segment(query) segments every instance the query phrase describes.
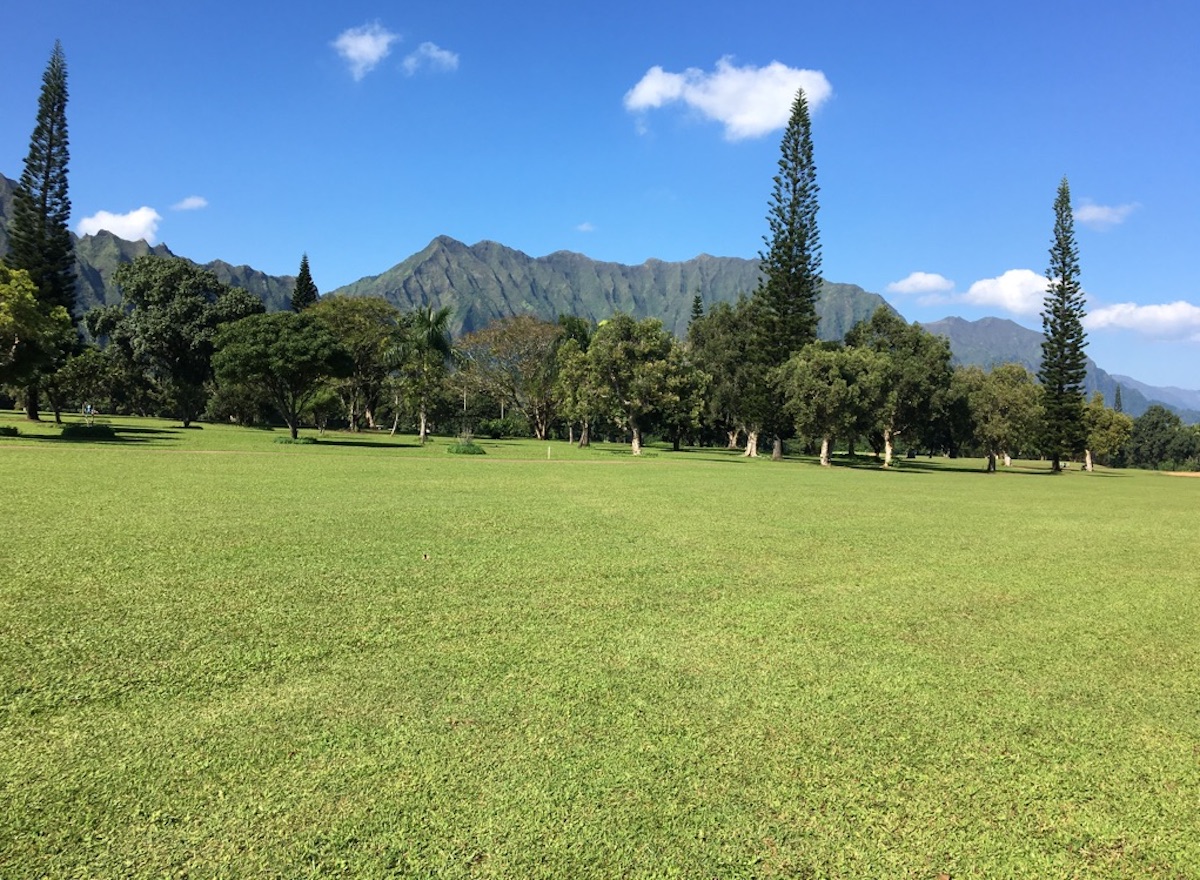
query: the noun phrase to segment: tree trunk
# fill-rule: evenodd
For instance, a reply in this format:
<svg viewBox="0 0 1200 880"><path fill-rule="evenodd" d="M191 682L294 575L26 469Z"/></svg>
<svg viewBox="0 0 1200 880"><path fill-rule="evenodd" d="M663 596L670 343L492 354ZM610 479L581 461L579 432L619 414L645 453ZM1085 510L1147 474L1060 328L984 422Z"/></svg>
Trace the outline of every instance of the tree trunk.
<svg viewBox="0 0 1200 880"><path fill-rule="evenodd" d="M290 435L292 440L298 440L298 429L299 425L298 420L294 420L289 423Z"/></svg>
<svg viewBox="0 0 1200 880"><path fill-rule="evenodd" d="M582 448L590 446L590 424L588 420L584 420L582 423L578 447Z"/></svg>
<svg viewBox="0 0 1200 880"><path fill-rule="evenodd" d="M994 451L989 450L987 457L986 473L996 473L996 465L997 457Z"/></svg>
<svg viewBox="0 0 1200 880"><path fill-rule="evenodd" d="M740 434L740 429L734 429L727 431L727 449L738 449L739 447L738 441Z"/></svg>
<svg viewBox="0 0 1200 880"><path fill-rule="evenodd" d="M568 440L569 444L574 444L574 424L572 423L568 425Z"/></svg>
<svg viewBox="0 0 1200 880"><path fill-rule="evenodd" d="M422 405L419 412L419 440L421 445L425 445L426 441L427 425L426 411L423 405Z"/></svg>
<svg viewBox="0 0 1200 880"><path fill-rule="evenodd" d="M1084 470L1091 473L1093 470L1093 464L1092 453L1090 449L1085 449Z"/></svg>
<svg viewBox="0 0 1200 880"><path fill-rule="evenodd" d="M758 431L754 430L747 432L747 439L745 451L743 452L744 457L758 457Z"/></svg>
<svg viewBox="0 0 1200 880"><path fill-rule="evenodd" d="M830 437L826 434L822 439L820 457L820 465L826 467L831 467L830 456Z"/></svg>
<svg viewBox="0 0 1200 880"><path fill-rule="evenodd" d="M34 382L27 386L25 390L25 399L24 399L26 418L31 421L40 421L39 410L38 412L39 389L38 383Z"/></svg>
<svg viewBox="0 0 1200 880"><path fill-rule="evenodd" d="M642 448L642 439L640 430L635 424L631 425L632 431L631 451L633 456L640 456Z"/></svg>
<svg viewBox="0 0 1200 880"><path fill-rule="evenodd" d="M890 467L893 454L893 432L889 429L884 429L883 433L884 451L884 456L883 467L886 468Z"/></svg>
<svg viewBox="0 0 1200 880"><path fill-rule="evenodd" d="M783 458L783 441L779 436L775 436L773 440L771 461L781 461Z"/></svg>
<svg viewBox="0 0 1200 880"><path fill-rule="evenodd" d="M1003 462L1005 467L1011 467L1012 463L1011 456L1006 452L1004 452L1003 457Z"/></svg>

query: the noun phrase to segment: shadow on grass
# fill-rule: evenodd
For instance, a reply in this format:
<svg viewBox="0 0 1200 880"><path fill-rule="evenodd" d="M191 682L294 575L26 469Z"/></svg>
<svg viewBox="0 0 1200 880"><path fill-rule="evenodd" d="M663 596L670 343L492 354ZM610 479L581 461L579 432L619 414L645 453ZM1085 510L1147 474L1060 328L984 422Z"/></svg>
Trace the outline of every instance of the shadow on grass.
<svg viewBox="0 0 1200 880"><path fill-rule="evenodd" d="M379 449L420 448L420 444L414 443L393 442L381 440L377 441L367 440L339 439L332 439L327 436L317 438L317 446L334 446Z"/></svg>

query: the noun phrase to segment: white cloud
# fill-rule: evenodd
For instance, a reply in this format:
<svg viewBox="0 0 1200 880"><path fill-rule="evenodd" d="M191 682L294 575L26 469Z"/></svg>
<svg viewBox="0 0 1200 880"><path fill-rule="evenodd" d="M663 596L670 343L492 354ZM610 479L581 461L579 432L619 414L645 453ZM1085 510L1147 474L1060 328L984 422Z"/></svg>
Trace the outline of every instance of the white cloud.
<svg viewBox="0 0 1200 880"><path fill-rule="evenodd" d="M149 244L155 244L157 228L163 218L152 208L144 206L125 214L116 214L106 211L100 211L93 215L82 219L77 225L77 231L83 235L93 235L103 230L107 230L120 238L130 241L144 240Z"/></svg>
<svg viewBox="0 0 1200 880"><path fill-rule="evenodd" d="M575 227L577 232L590 233L595 231L596 227L590 222L584 222L579 224Z"/></svg>
<svg viewBox="0 0 1200 880"><path fill-rule="evenodd" d="M832 95L832 87L823 72L789 67L776 61L764 67L737 67L727 55L719 60L713 73L690 67L682 73L671 73L658 66L652 67L624 97L624 105L629 112L641 113L680 101L706 117L724 124L726 139L733 141L761 136L786 126L797 91L803 87L810 110L814 111Z"/></svg>
<svg viewBox="0 0 1200 880"><path fill-rule="evenodd" d="M403 68L408 75L413 75L423 68L439 71L452 71L458 69L459 59L458 54L442 48L431 42L424 42L404 59Z"/></svg>
<svg viewBox="0 0 1200 880"><path fill-rule="evenodd" d="M1137 203L1132 203L1115 206L1099 205L1086 200L1074 208L1073 213L1074 219L1081 224L1090 228L1102 231L1121 224L1136 210L1140 207Z"/></svg>
<svg viewBox="0 0 1200 880"><path fill-rule="evenodd" d="M1027 269L1012 269L997 277L975 281L960 300L973 305L996 307L1017 315L1033 315L1041 312L1048 284L1046 277Z"/></svg>
<svg viewBox="0 0 1200 880"><path fill-rule="evenodd" d="M208 203L207 199L201 196L193 195L185 198L176 204L172 205L171 210L178 211L189 211L202 209L207 207Z"/></svg>
<svg viewBox="0 0 1200 880"><path fill-rule="evenodd" d="M912 273L904 279L888 284L886 289L890 292L905 295L918 294L934 294L947 293L955 288L954 282L939 274L916 271Z"/></svg>
<svg viewBox="0 0 1200 880"><path fill-rule="evenodd" d="M1150 337L1166 339L1187 339L1200 342L1200 307L1181 300L1167 304L1140 305L1135 303L1122 303L1096 309L1089 312L1084 321L1087 330L1102 329L1129 329Z"/></svg>
<svg viewBox="0 0 1200 880"><path fill-rule="evenodd" d="M347 63L353 77L356 81L360 80L390 53L392 43L398 41L401 37L388 31L378 21L358 27L348 29L340 34L333 44L338 53Z"/></svg>

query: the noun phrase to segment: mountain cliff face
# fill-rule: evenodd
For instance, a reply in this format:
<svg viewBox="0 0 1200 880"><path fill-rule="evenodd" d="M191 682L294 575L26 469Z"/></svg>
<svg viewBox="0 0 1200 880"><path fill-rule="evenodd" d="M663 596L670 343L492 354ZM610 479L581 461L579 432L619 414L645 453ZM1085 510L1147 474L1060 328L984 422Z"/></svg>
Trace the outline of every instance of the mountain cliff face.
<svg viewBox="0 0 1200 880"><path fill-rule="evenodd" d="M330 293L334 295L382 297L405 311L426 304L452 307L452 330L456 335L482 328L495 319L514 314L532 314L551 321L564 312L599 322L618 311L640 318L658 317L667 329L681 336L686 332L694 297L699 294L706 305L736 299L739 294L751 295L759 283L758 261L703 255L681 263L650 260L637 266L595 261L578 253L560 251L538 259L488 240L469 246L444 235L433 240L426 248L380 275L367 277ZM819 333L825 339L840 339L855 322L866 318L887 301L855 285L825 283L818 305Z"/></svg>

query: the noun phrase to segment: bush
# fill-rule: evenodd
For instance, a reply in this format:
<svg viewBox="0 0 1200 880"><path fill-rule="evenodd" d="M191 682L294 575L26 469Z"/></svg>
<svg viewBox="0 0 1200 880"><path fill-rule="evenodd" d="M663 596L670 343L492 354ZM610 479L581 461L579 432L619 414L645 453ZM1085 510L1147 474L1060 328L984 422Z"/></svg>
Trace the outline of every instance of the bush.
<svg viewBox="0 0 1200 880"><path fill-rule="evenodd" d="M480 446L474 442L470 433L463 433L458 440L447 447L447 452L451 454L468 455L483 455L487 452Z"/></svg>
<svg viewBox="0 0 1200 880"><path fill-rule="evenodd" d="M0 436L6 436L10 437L19 436L19 430L16 426L10 425L2 425L0 428Z"/></svg>
<svg viewBox="0 0 1200 880"><path fill-rule="evenodd" d="M522 418L507 417L503 419L485 419L480 421L478 425L478 433L482 434L494 439L529 436L530 432L527 422Z"/></svg>
<svg viewBox="0 0 1200 880"><path fill-rule="evenodd" d="M102 424L95 424L89 425L81 423L69 423L62 428L61 438L71 440L112 440L117 438L116 432L110 425Z"/></svg>
<svg viewBox="0 0 1200 880"><path fill-rule="evenodd" d="M316 438L312 437L304 437L292 438L288 436L275 437L274 442L278 444L305 445L313 445L318 442Z"/></svg>

